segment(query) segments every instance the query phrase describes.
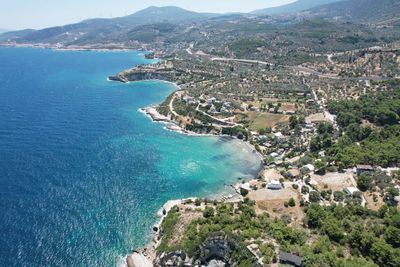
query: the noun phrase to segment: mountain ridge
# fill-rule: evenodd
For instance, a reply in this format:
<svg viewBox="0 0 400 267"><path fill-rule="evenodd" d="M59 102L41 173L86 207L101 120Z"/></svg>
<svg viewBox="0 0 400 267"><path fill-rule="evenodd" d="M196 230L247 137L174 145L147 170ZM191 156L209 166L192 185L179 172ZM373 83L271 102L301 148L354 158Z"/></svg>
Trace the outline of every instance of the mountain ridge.
<svg viewBox="0 0 400 267"><path fill-rule="evenodd" d="M82 34L89 36L106 33L111 33L114 31L128 31L138 26L163 23L175 23L173 24L195 22L214 17L220 16L220 14L206 13L200 13L173 6L167 6L161 7L151 6L145 9L140 10L130 15L122 17L110 18L111 19L103 18L88 19L77 23L60 26L50 27L38 30L26 30L7 32L0 35L0 41L4 41L8 39L15 39L26 42L36 42L40 41L47 42L53 42L64 35L66 40L71 39L71 41L77 38L82 38Z"/></svg>
<svg viewBox="0 0 400 267"><path fill-rule="evenodd" d="M250 13L257 15L277 15L287 13L293 13L302 11L310 9L314 7L315 7L340 1L341 0L300 0L287 4L279 6L262 9L256 10Z"/></svg>
<svg viewBox="0 0 400 267"><path fill-rule="evenodd" d="M234 37L245 36L247 31L261 32L271 27L297 24L303 21L316 19L334 22L373 23L394 19L395 23L399 23L400 1L396 0L382 0L378 2L373 0L323 0L320 6L291 14L266 16L249 13L218 14L214 13L200 13L173 6L158 7L152 6L127 16L108 19L91 19L72 24L47 28L40 30L24 30L0 34L0 42L6 45L19 44L51 44L60 46L105 45L117 46L123 43L122 47L140 47L144 44L160 44L167 40L169 44L178 40L191 43L206 36L201 32L192 32L193 36L182 32L200 26L210 31L210 27L224 28L221 32L230 32ZM317 0L300 0L292 4L315 4ZM331 3L323 5L326 1ZM223 38L223 36L213 38Z"/></svg>
<svg viewBox="0 0 400 267"><path fill-rule="evenodd" d="M378 1L374 0L345 0L337 2L326 4L327 5L317 6L307 11L315 14L321 17L328 18L340 19L340 18L344 20L362 23L368 22L372 23L395 18L398 18L400 13L400 1L396 0L382 0Z"/></svg>

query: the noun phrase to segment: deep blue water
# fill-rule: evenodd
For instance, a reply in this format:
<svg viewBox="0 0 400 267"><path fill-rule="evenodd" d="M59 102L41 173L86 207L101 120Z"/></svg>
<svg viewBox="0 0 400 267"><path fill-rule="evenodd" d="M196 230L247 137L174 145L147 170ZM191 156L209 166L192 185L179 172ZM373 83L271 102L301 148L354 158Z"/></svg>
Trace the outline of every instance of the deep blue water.
<svg viewBox="0 0 400 267"><path fill-rule="evenodd" d="M166 200L191 196L208 196L225 189L224 185L236 181L237 177L256 173L259 165L256 155L240 142L218 138L186 136L164 130L162 124L153 123L146 117L138 112L138 108L161 102L174 89L172 85L155 81L123 84L106 81L107 76L134 65L148 62L139 53L127 52L57 52L48 49L0 49L0 266L115 266L119 259L133 249L145 245L151 236L151 227L156 221L155 213Z"/></svg>

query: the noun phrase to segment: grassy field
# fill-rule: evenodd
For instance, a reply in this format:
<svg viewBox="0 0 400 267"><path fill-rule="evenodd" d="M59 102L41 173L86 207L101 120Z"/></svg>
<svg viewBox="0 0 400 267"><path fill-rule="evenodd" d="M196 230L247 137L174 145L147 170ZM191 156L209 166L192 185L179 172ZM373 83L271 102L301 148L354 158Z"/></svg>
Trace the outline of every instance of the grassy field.
<svg viewBox="0 0 400 267"><path fill-rule="evenodd" d="M272 128L278 124L287 124L289 121L289 117L291 117L287 115L258 112L247 112L246 114L248 117L250 130L256 130L263 129L268 128L266 127Z"/></svg>

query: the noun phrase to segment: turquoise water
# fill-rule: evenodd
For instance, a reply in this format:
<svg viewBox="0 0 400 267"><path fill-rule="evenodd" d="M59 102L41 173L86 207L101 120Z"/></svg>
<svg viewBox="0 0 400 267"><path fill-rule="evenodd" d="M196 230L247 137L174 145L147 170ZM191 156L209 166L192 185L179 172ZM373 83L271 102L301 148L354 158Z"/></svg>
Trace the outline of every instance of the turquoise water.
<svg viewBox="0 0 400 267"><path fill-rule="evenodd" d="M166 200L192 196L209 196L225 189L224 185L234 183L240 176L256 174L259 164L257 156L242 143L231 139L212 137L191 137L164 130L164 124L153 123L137 109L160 102L175 89L172 85L155 81L123 84L106 81L106 77L128 67L149 62L140 53L126 52L59 52L37 49L0 49L0 262L0 266L115 266L119 259L135 248L141 247L150 240L152 226L156 220L155 213Z"/></svg>

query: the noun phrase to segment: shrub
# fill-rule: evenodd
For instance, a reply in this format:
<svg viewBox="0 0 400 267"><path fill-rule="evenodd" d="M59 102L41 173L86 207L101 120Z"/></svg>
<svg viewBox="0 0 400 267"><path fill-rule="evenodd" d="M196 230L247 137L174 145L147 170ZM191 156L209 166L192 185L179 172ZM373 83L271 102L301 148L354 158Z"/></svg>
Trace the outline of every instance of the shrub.
<svg viewBox="0 0 400 267"><path fill-rule="evenodd" d="M372 181L372 177L368 174L364 173L359 176L358 177L357 182L357 186L360 190L364 192L368 190L371 186Z"/></svg>
<svg viewBox="0 0 400 267"><path fill-rule="evenodd" d="M288 202L288 204L290 207L294 207L296 204L295 200L292 198L290 198Z"/></svg>
<svg viewBox="0 0 400 267"><path fill-rule="evenodd" d="M302 194L308 194L309 192L310 191L308 186L303 186L301 189Z"/></svg>
<svg viewBox="0 0 400 267"><path fill-rule="evenodd" d="M203 217L205 218L209 218L214 216L214 208L208 207L207 206L203 212Z"/></svg>
<svg viewBox="0 0 400 267"><path fill-rule="evenodd" d="M321 197L320 193L319 193L316 191L311 191L309 195L309 198L310 202L319 202Z"/></svg>
<svg viewBox="0 0 400 267"><path fill-rule="evenodd" d="M198 198L196 198L195 202L195 206L200 206L201 204L201 200Z"/></svg>
<svg viewBox="0 0 400 267"><path fill-rule="evenodd" d="M248 195L249 191L247 189L241 188L240 189L240 193L243 197Z"/></svg>
<svg viewBox="0 0 400 267"><path fill-rule="evenodd" d="M340 191L336 191L333 193L334 199L334 200L338 202L342 202L343 201L345 197L344 192Z"/></svg>

